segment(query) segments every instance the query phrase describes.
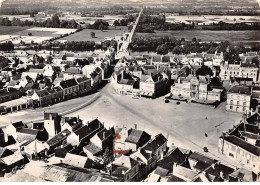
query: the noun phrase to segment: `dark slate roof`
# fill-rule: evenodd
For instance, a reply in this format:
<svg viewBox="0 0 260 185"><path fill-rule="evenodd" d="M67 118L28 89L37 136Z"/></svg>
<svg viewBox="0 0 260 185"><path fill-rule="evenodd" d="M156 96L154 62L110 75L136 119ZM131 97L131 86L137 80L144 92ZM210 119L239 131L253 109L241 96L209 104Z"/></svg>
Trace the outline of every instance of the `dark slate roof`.
<svg viewBox="0 0 260 185"><path fill-rule="evenodd" d="M154 173L161 176L161 177L165 177L167 174L168 176L169 170L159 167L161 166L156 166L158 167L156 168Z"/></svg>
<svg viewBox="0 0 260 185"><path fill-rule="evenodd" d="M94 155L100 153L102 150L103 149L99 147L94 144L95 143L90 142L85 146L84 147L84 148Z"/></svg>
<svg viewBox="0 0 260 185"><path fill-rule="evenodd" d="M178 177L171 174L168 178L167 182L186 182L184 180Z"/></svg>
<svg viewBox="0 0 260 185"><path fill-rule="evenodd" d="M214 162L218 162L214 159L204 155L197 152L193 152L189 157L189 159L190 159L200 162L210 165L216 163Z"/></svg>
<svg viewBox="0 0 260 185"><path fill-rule="evenodd" d="M167 139L161 134L159 134L155 136L155 139L154 139L142 148L145 150L152 151L154 152L166 142L167 142Z"/></svg>
<svg viewBox="0 0 260 185"><path fill-rule="evenodd" d="M0 147L0 158L2 158L13 154L15 153L10 150L6 148Z"/></svg>
<svg viewBox="0 0 260 185"><path fill-rule="evenodd" d="M227 92L230 93L235 93L242 94L251 95L251 91L250 87L244 86L237 85L239 86L234 86Z"/></svg>
<svg viewBox="0 0 260 185"><path fill-rule="evenodd" d="M142 141L144 142L148 142L151 138L151 136L147 133L144 131L133 129L131 129L129 135L126 139L125 142L134 143L132 144L137 144L137 143Z"/></svg>
<svg viewBox="0 0 260 185"><path fill-rule="evenodd" d="M244 141L244 140L232 135L228 135L230 136L225 136L224 139L225 140L237 146L242 148L247 151L257 156L260 156L260 148L248 143L249 142Z"/></svg>
<svg viewBox="0 0 260 185"><path fill-rule="evenodd" d="M66 129L62 131L47 141L46 143L51 146L58 142L62 141L67 138L67 136L71 134L71 132L67 129Z"/></svg>
<svg viewBox="0 0 260 185"><path fill-rule="evenodd" d="M88 124L83 126L77 130L75 132L76 135L78 135L80 140L92 133L94 131L100 128L102 124L102 128L103 127L102 123L97 119L95 119L89 123Z"/></svg>
<svg viewBox="0 0 260 185"><path fill-rule="evenodd" d="M55 156L58 157L65 158L65 157L67 153L72 151L74 149L72 145L70 144L68 144L62 147L59 147L55 149Z"/></svg>
<svg viewBox="0 0 260 185"><path fill-rule="evenodd" d="M60 86L64 89L71 87L76 86L78 85L77 81L73 78L74 79L69 79L65 81L60 82Z"/></svg>
<svg viewBox="0 0 260 185"><path fill-rule="evenodd" d="M38 131L43 131L44 129L44 122L40 122L36 123L33 123L33 129L40 130Z"/></svg>
<svg viewBox="0 0 260 185"><path fill-rule="evenodd" d="M17 129L24 127L25 127L25 124L21 121L17 122L11 124Z"/></svg>
<svg viewBox="0 0 260 185"><path fill-rule="evenodd" d="M253 78L246 78L238 77L234 77L235 81L239 82L244 81L253 81Z"/></svg>
<svg viewBox="0 0 260 185"><path fill-rule="evenodd" d="M97 133L97 135L102 141L109 137L115 136L113 135L116 133L112 132L115 130L112 129L108 130L105 128L103 129Z"/></svg>
<svg viewBox="0 0 260 185"><path fill-rule="evenodd" d="M13 94L17 94L22 93L20 91L13 88L9 88L8 90L6 89L0 89L0 96L4 96Z"/></svg>
<svg viewBox="0 0 260 185"><path fill-rule="evenodd" d="M229 179L229 175L234 172L234 169L220 163L221 164L215 163L217 164L213 165L204 171L207 173L216 177L220 177L220 173L222 172L223 174L223 178L225 179Z"/></svg>
<svg viewBox="0 0 260 185"><path fill-rule="evenodd" d="M260 117L259 113L256 113L254 114L248 118L247 117L247 122L250 124L255 125L260 122Z"/></svg>
<svg viewBox="0 0 260 185"><path fill-rule="evenodd" d="M17 132L30 135L37 135L38 134L38 130L31 129L27 128L22 128L17 131Z"/></svg>
<svg viewBox="0 0 260 185"><path fill-rule="evenodd" d="M175 148L175 149L169 152L165 155L163 159L157 162L157 166L159 166L165 169L168 169L170 173L171 171L172 173L174 163L179 164L177 165L181 165L186 159L186 156L178 149L180 148Z"/></svg>
<svg viewBox="0 0 260 185"><path fill-rule="evenodd" d="M242 63L241 66L242 67L255 68L256 68L258 67L254 64L252 64Z"/></svg>
<svg viewBox="0 0 260 185"><path fill-rule="evenodd" d="M152 78L154 82L156 82L162 79L164 77L159 73L152 75Z"/></svg>

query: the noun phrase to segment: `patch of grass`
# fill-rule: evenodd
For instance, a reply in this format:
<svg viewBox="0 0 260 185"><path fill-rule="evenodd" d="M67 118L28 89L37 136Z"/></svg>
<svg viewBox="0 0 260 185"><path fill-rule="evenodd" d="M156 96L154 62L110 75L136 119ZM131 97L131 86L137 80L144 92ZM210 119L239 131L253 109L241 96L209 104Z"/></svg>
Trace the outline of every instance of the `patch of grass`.
<svg viewBox="0 0 260 185"><path fill-rule="evenodd" d="M192 40L192 38L196 37L197 39L201 39L201 41L206 42L214 41L217 42L225 41L226 40L232 42L243 42L260 41L260 31L218 31L198 30L181 30L179 31L157 31L154 33L137 33L135 37L153 38L158 38L163 36L167 36L171 38L174 38L179 39L183 38L186 40Z"/></svg>
<svg viewBox="0 0 260 185"><path fill-rule="evenodd" d="M102 30L85 29L81 31L63 38L62 39L62 40L73 41L90 41L99 42L103 40L107 37L114 37L116 35L121 35L126 32L128 32L128 30L124 28L123 30L123 27L120 31L120 29L114 30L116 29L110 30L106 30L100 31ZM90 32L94 32L96 37L92 38Z"/></svg>
<svg viewBox="0 0 260 185"><path fill-rule="evenodd" d="M0 35L8 35L18 32L23 31L30 28L32 27L25 26L21 27L23 26L0 26Z"/></svg>

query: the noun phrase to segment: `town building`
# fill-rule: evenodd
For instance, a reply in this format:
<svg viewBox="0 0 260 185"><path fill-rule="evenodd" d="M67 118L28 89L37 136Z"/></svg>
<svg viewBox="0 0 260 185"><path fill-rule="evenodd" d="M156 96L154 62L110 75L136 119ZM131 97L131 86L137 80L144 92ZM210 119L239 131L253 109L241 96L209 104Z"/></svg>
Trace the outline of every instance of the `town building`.
<svg viewBox="0 0 260 185"><path fill-rule="evenodd" d="M259 134L260 134L259 123L259 119L255 124L255 121L252 121L253 116L246 119L251 123L246 123L245 124L246 120L242 120L240 124L235 126L227 132L222 135L219 139L218 150L221 154L225 155L231 160L237 161L238 162L244 165L244 167L258 174L260 173L260 147L259 143L260 139Z"/></svg>
<svg viewBox="0 0 260 185"><path fill-rule="evenodd" d="M234 86L228 91L227 95L226 108L227 111L231 111L235 112L244 113L250 110L251 98L252 90L251 92L251 87L245 86Z"/></svg>

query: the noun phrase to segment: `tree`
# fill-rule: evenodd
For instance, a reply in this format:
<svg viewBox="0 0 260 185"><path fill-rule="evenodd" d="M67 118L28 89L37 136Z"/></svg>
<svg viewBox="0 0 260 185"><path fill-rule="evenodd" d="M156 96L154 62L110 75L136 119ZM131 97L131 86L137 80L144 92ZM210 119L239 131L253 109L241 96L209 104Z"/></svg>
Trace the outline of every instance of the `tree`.
<svg viewBox="0 0 260 185"><path fill-rule="evenodd" d="M104 27L103 23L100 24L98 29L102 31L103 31Z"/></svg>
<svg viewBox="0 0 260 185"><path fill-rule="evenodd" d="M28 36L32 36L32 33L30 32L29 31Z"/></svg>
<svg viewBox="0 0 260 185"><path fill-rule="evenodd" d="M90 34L92 38L95 38L95 32L91 32Z"/></svg>
<svg viewBox="0 0 260 185"><path fill-rule="evenodd" d="M104 164L107 165L113 161L114 159L114 155L112 150L107 147L104 152L103 154Z"/></svg>
<svg viewBox="0 0 260 185"><path fill-rule="evenodd" d="M259 67L260 65L260 61L258 57L254 57L253 59L252 57L252 64L254 64Z"/></svg>
<svg viewBox="0 0 260 185"><path fill-rule="evenodd" d="M60 25L60 20L57 14L54 14L52 17L52 23L54 27L59 27Z"/></svg>
<svg viewBox="0 0 260 185"><path fill-rule="evenodd" d="M160 45L156 48L156 50L157 54L164 55L168 53L169 49L168 45L164 44Z"/></svg>
<svg viewBox="0 0 260 185"><path fill-rule="evenodd" d="M222 87L222 83L220 79L217 77L213 77L211 80L211 81L210 85L213 86L218 87Z"/></svg>
<svg viewBox="0 0 260 185"><path fill-rule="evenodd" d="M202 76L208 76L206 75L212 76L213 74L212 70L210 70L212 69L207 66L204 65L196 71L196 75L199 76L199 75Z"/></svg>

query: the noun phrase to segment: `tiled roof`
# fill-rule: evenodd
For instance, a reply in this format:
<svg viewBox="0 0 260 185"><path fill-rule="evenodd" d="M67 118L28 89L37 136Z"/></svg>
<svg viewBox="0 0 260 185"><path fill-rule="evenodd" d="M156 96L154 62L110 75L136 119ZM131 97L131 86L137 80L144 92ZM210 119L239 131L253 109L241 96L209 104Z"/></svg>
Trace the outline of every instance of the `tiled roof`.
<svg viewBox="0 0 260 185"><path fill-rule="evenodd" d="M163 159L157 162L157 166L159 166L165 169L168 169L170 173L171 171L172 173L172 169L174 164L175 163L179 165L183 163L185 161L186 157L179 149L180 148L175 148L175 149L171 151L166 154Z"/></svg>
<svg viewBox="0 0 260 185"><path fill-rule="evenodd" d="M166 142L167 142L167 139L161 134L159 134L155 136L155 139L154 139L142 148L144 149L145 150L146 150L154 152Z"/></svg>
<svg viewBox="0 0 260 185"><path fill-rule="evenodd" d="M60 86L64 89L71 87L76 86L78 85L77 81L73 78L74 79L69 79L65 81L61 81L60 84Z"/></svg>
<svg viewBox="0 0 260 185"><path fill-rule="evenodd" d="M94 155L100 153L102 150L103 149L99 147L94 144L95 143L90 142L85 146L84 147L85 149Z"/></svg>
<svg viewBox="0 0 260 185"><path fill-rule="evenodd" d="M190 159L200 162L210 165L216 162L216 160L205 155L201 154L197 152L193 152L189 157L189 159Z"/></svg>
<svg viewBox="0 0 260 185"><path fill-rule="evenodd" d="M58 142L62 141L66 139L69 134L70 136L71 132L67 129L66 129L62 131L47 141L46 143L51 146Z"/></svg>
<svg viewBox="0 0 260 185"><path fill-rule="evenodd" d="M242 86L237 85L239 86L234 86L227 92L230 93L235 93L242 94L251 95L251 91L250 87Z"/></svg>
<svg viewBox="0 0 260 185"><path fill-rule="evenodd" d="M90 134L102 127L103 127L102 123L97 119L94 119L94 120L75 131L75 134L78 135L80 140L86 137Z"/></svg>
<svg viewBox="0 0 260 185"><path fill-rule="evenodd" d="M126 139L125 142L134 143L132 144L137 144L139 142L143 142L143 144L149 141L151 137L151 136L144 131L133 129L132 128L129 135Z"/></svg>
<svg viewBox="0 0 260 185"><path fill-rule="evenodd" d="M21 121L17 122L11 124L17 129L20 128L25 127L25 124Z"/></svg>
<svg viewBox="0 0 260 185"><path fill-rule="evenodd" d="M30 135L37 135L38 134L38 130L31 129L27 128L22 128L17 131L17 132Z"/></svg>

